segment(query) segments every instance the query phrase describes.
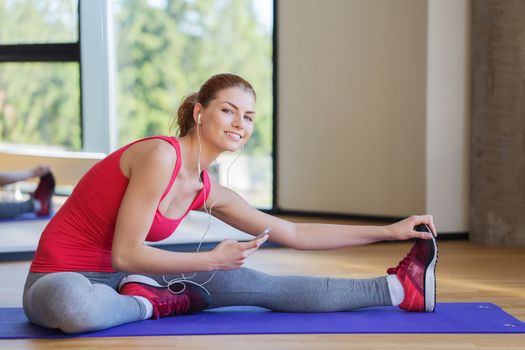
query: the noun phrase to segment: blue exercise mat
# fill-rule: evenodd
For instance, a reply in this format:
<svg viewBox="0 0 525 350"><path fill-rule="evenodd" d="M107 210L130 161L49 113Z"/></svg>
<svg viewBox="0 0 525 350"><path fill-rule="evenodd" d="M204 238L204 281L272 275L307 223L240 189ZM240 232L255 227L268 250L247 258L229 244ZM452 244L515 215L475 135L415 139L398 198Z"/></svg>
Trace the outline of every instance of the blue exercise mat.
<svg viewBox="0 0 525 350"><path fill-rule="evenodd" d="M29 221L36 220L49 220L54 214L54 213L44 216L38 216L34 213L25 213L17 216L13 218L0 218L0 223L5 222Z"/></svg>
<svg viewBox="0 0 525 350"><path fill-rule="evenodd" d="M78 335L67 335L55 330L48 330L29 323L21 308L0 308L0 338L55 338L78 337L115 337L140 336L193 335L241 334L282 334L381 333L525 333L525 324L491 303L438 303L435 313L411 313L403 311L396 307L378 307L349 312L325 313L286 313L270 312L256 307L229 307L207 311L192 315L187 315L135 322L100 331Z"/></svg>

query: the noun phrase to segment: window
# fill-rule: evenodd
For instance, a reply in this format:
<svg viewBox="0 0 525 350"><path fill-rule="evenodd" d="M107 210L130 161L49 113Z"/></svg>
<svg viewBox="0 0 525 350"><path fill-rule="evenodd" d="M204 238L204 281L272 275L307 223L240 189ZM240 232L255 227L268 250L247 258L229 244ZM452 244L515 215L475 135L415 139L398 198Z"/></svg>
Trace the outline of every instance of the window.
<svg viewBox="0 0 525 350"><path fill-rule="evenodd" d="M169 120L184 96L195 91L210 75L226 72L238 74L251 82L257 93L257 121L254 132L243 153L226 174L236 154L224 154L210 169L221 183L238 192L254 206L267 209L273 206L273 85L273 29L274 2L266 0L114 0L107 2L100 0L0 0L0 143L9 144L36 145L75 151L108 152L135 139L157 134L169 134ZM82 10L82 65L88 74L83 76L81 97L79 14ZM116 68L112 64L113 51L116 55ZM111 94L116 86L116 98ZM82 121L81 98L84 117Z"/></svg>
<svg viewBox="0 0 525 350"><path fill-rule="evenodd" d="M9 143L52 146L60 149L80 150L82 146L81 134L79 45L78 22L78 0L0 0L0 143Z"/></svg>
<svg viewBox="0 0 525 350"><path fill-rule="evenodd" d="M123 145L139 138L159 134L169 134L169 122L182 98L195 91L211 75L227 72L240 75L252 83L257 93L257 121L254 132L243 153L232 166L227 180L228 169L236 154L224 154L211 169L219 181L238 192L253 205L262 208L272 208L273 177L272 164L273 76L273 2L268 0L146 0L142 1L126 0L114 0L113 5L117 66L118 105L117 112L119 145Z"/></svg>

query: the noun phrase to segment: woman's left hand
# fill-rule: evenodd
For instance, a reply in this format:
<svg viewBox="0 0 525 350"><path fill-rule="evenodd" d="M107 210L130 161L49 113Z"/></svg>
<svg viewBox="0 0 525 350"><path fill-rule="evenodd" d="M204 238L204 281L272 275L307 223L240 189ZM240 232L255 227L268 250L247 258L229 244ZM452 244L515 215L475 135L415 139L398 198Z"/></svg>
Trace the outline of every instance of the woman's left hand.
<svg viewBox="0 0 525 350"><path fill-rule="evenodd" d="M50 167L47 165L40 165L31 170L31 177L41 177L50 173L51 171Z"/></svg>
<svg viewBox="0 0 525 350"><path fill-rule="evenodd" d="M437 231L433 223L433 219L432 215L413 215L405 219L395 223L387 226L387 229L392 240L404 240L414 238L429 239L431 238L427 233L423 232L416 231L415 227L421 224L426 224L431 230L433 235L437 237Z"/></svg>

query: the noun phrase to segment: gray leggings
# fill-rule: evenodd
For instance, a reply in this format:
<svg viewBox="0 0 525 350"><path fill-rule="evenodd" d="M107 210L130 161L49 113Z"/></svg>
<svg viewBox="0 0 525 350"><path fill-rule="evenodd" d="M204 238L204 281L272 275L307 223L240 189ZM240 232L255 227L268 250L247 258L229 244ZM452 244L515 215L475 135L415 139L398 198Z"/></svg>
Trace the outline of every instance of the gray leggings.
<svg viewBox="0 0 525 350"><path fill-rule="evenodd" d="M5 218L13 218L21 214L33 212L35 209L34 204L32 199L24 201L0 201L0 218L4 219Z"/></svg>
<svg viewBox="0 0 525 350"><path fill-rule="evenodd" d="M386 277L370 279L352 279L300 276L281 276L271 275L247 268L228 271L218 271L210 282L205 285L211 295L211 308L238 305L248 305L261 307L280 312L325 312L346 311L373 306L392 305L387 283ZM80 333L104 329L126 323L141 320L145 317L145 308L138 300L132 297L118 294L116 290L119 282L128 273L70 272L59 272L55 273L29 273L24 290L23 305L26 316L34 323L43 327L56 328L68 333ZM192 280L202 283L209 278L210 273L198 273ZM161 275L148 275L164 285ZM168 280L180 276L167 276Z"/></svg>

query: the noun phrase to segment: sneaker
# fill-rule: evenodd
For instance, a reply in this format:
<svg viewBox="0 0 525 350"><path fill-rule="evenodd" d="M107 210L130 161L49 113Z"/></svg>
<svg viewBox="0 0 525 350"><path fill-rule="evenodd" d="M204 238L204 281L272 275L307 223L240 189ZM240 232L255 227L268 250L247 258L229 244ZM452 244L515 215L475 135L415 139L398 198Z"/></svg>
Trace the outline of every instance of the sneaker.
<svg viewBox="0 0 525 350"><path fill-rule="evenodd" d="M168 287L162 286L154 280L146 276L138 275L129 275L120 281L118 288L120 294L131 296L141 296L149 300L153 306L153 314L152 318L156 319L172 315L193 313L201 311L207 308L210 302L210 295L204 288L195 282L188 281L179 282L175 285L182 286L181 291L174 291L171 286Z"/></svg>
<svg viewBox="0 0 525 350"><path fill-rule="evenodd" d="M37 216L47 216L50 214L52 205L52 197L54 193L55 185L55 181L54 177L51 172L41 177L38 185L35 191L32 195L33 199L38 201L41 205L40 209L36 213Z"/></svg>
<svg viewBox="0 0 525 350"><path fill-rule="evenodd" d="M435 270L438 254L438 250L437 243L428 226L424 225L419 225L414 229L421 232L428 232L432 238L429 240L417 239L410 251L405 258L401 260L397 267L387 269L387 274L396 274L403 286L405 297L403 301L399 306L403 309L409 311L421 312L422 311L433 312L435 308L436 292Z"/></svg>

